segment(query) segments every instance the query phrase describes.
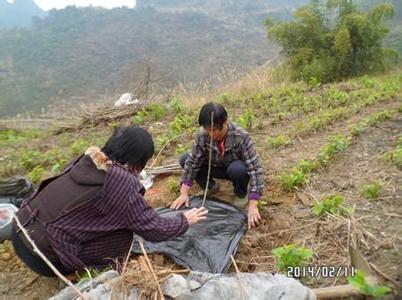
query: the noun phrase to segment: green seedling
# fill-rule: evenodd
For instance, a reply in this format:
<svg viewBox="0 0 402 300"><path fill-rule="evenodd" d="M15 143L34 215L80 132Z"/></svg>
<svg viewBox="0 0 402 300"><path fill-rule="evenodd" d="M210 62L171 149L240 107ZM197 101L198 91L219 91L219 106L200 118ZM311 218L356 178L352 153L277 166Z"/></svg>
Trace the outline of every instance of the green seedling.
<svg viewBox="0 0 402 300"><path fill-rule="evenodd" d="M82 139L80 139L75 142L75 143L72 144L71 149L73 155L76 156L84 152L88 149L90 145L88 141Z"/></svg>
<svg viewBox="0 0 402 300"><path fill-rule="evenodd" d="M42 179L43 175L45 171L45 169L41 166L37 166L35 167L34 167L28 175L28 176L33 183L39 183Z"/></svg>
<svg viewBox="0 0 402 300"><path fill-rule="evenodd" d="M336 215L342 215L347 216L351 214L352 214L353 210L352 208L342 206L342 205L344 201L345 200L343 196L339 194L336 194L325 197L321 202L317 202L313 204L313 208L312 209L314 214L318 216L322 216L323 215L327 212Z"/></svg>
<svg viewBox="0 0 402 300"><path fill-rule="evenodd" d="M313 255L313 251L307 248L302 247L298 247L292 244L290 244L283 247L273 249L271 253L277 258L277 268L281 271L286 271L290 267L299 267L304 265L310 260Z"/></svg>
<svg viewBox="0 0 402 300"><path fill-rule="evenodd" d="M383 189L383 185L381 182L377 181L370 184L367 184L362 187L362 191L361 192L362 196L368 200L374 200L378 198L380 194Z"/></svg>
<svg viewBox="0 0 402 300"><path fill-rule="evenodd" d="M391 290L390 288L384 285L373 285L368 282L363 272L359 270L356 270L356 272L355 276L347 278L349 284L356 288L361 294L374 297L379 298L389 293Z"/></svg>
<svg viewBox="0 0 402 300"><path fill-rule="evenodd" d="M287 138L283 135L279 135L275 137L268 137L266 141L269 147L272 148L278 148L285 145L289 142Z"/></svg>
<svg viewBox="0 0 402 300"><path fill-rule="evenodd" d="M285 173L281 174L279 179L281 183L282 188L286 191L289 191L294 190L298 187L303 185L304 184L308 181L308 177L302 170L298 169L293 169L289 174Z"/></svg>
<svg viewBox="0 0 402 300"><path fill-rule="evenodd" d="M171 177L167 180L166 184L167 188L170 192L171 193L177 195L181 192L180 191L179 178L175 177Z"/></svg>

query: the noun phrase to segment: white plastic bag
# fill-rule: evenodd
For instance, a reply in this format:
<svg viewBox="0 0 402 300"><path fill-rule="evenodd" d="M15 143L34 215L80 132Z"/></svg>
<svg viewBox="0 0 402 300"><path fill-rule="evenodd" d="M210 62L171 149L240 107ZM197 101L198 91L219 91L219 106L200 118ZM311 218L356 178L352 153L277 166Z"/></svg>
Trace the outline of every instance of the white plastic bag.
<svg viewBox="0 0 402 300"><path fill-rule="evenodd" d="M11 234L12 220L15 214L18 210L18 208L12 204L5 203L3 204L0 203L0 242L11 238Z"/></svg>

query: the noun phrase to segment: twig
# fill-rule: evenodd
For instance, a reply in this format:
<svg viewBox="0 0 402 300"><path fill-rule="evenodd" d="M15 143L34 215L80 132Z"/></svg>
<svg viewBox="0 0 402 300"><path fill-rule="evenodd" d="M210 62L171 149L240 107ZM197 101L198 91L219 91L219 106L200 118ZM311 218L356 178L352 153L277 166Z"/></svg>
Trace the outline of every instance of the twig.
<svg viewBox="0 0 402 300"><path fill-rule="evenodd" d="M239 283L240 288L241 298L243 300L245 299L244 294L244 287L241 280L240 276L240 272L238 268L235 260L233 256L234 255L230 255L230 257L235 268L237 275Z"/></svg>
<svg viewBox="0 0 402 300"><path fill-rule="evenodd" d="M377 267L372 263L370 261L369 265L379 274L384 278L389 281L391 282L397 287L399 286L398 282L391 278L387 275L384 273Z"/></svg>
<svg viewBox="0 0 402 300"><path fill-rule="evenodd" d="M151 264L149 260L148 256L144 247L142 239L141 241L140 239L139 244L140 246L145 258L146 262L151 273L157 285L158 291L160 293L161 297L162 300L164 299L164 296L160 285L156 274L155 273Z"/></svg>
<svg viewBox="0 0 402 300"><path fill-rule="evenodd" d="M152 168L157 161L159 157L163 151L171 142L180 137L188 133L189 132L184 132L186 133L183 133L174 137L166 142L160 150L155 158L151 164L150 168Z"/></svg>
<svg viewBox="0 0 402 300"><path fill-rule="evenodd" d="M205 189L202 203L202 207L204 207L208 190L209 186L210 174L211 169L212 151L212 144L213 140L211 135L210 138L210 146L209 157L208 168L207 181ZM211 115L211 131L213 131L214 125L213 116L214 118L214 113L212 110Z"/></svg>
<svg viewBox="0 0 402 300"><path fill-rule="evenodd" d="M53 265L39 249L36 245L34 241L30 238L28 233L24 227L21 224L17 216L14 217L14 218L17 224L17 225L24 235L29 243L32 245L34 252L36 252L42 259L58 277L76 292L78 296L79 296L83 299L89 299L87 295L83 294L73 283L60 273L58 269L55 267Z"/></svg>
<svg viewBox="0 0 402 300"><path fill-rule="evenodd" d="M122 275L125 272L129 259L131 253L131 249L132 249L134 243L134 239L133 239L128 252L125 260L123 266L121 273Z"/></svg>

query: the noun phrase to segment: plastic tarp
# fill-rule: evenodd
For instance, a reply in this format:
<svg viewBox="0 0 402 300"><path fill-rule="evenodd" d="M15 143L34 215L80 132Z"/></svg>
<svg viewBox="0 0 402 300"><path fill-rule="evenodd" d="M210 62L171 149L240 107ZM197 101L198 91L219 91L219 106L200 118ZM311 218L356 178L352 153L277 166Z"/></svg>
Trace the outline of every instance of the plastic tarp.
<svg viewBox="0 0 402 300"><path fill-rule="evenodd" d="M24 178L11 178L9 179L0 179L0 203L10 203L16 206L16 207L20 207L22 201L30 195L34 190L33 186L31 182Z"/></svg>
<svg viewBox="0 0 402 300"><path fill-rule="evenodd" d="M204 205L208 210L208 214L206 219L194 225L190 226L187 232L181 236L167 241L156 243L144 241L144 247L148 253L161 253L166 255L173 259L176 263L191 270L196 271L214 273L227 273L231 263L230 256L236 253L241 238L247 229L247 216L243 210L239 209L228 203L213 197L209 197ZM192 208L201 206L203 198L195 197L190 201L190 207L177 210L173 210L169 208L163 208L157 209L158 214L163 217L170 217L180 212L184 212ZM132 252L137 253L142 253L138 241L133 244Z"/></svg>

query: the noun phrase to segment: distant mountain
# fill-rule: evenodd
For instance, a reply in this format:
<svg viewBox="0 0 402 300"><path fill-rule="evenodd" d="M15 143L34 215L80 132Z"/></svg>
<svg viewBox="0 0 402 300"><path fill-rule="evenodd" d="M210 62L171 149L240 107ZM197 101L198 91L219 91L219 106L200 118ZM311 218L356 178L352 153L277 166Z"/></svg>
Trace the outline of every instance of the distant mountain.
<svg viewBox="0 0 402 300"><path fill-rule="evenodd" d="M32 25L32 18L37 17L41 18L46 16L46 12L39 8L33 0L15 0L14 3L9 3L5 0L0 0L0 28L24 27L28 27Z"/></svg>
<svg viewBox="0 0 402 300"><path fill-rule="evenodd" d="M144 77L144 64L150 65L152 85L154 89L169 89L181 82L194 86L215 85L230 71L239 74L261 65L274 56L277 50L268 40L262 20L271 14L283 14L277 7L272 7L272 11L262 12L256 7L251 7L240 14L236 5L229 9L216 10L213 14L207 9L177 8L170 10L148 7L135 9L117 8L110 10L90 7L86 8L68 7L62 10L51 10L46 18L36 21L31 29L18 29L0 31L0 116L9 115L27 111L37 111L51 103L78 101L94 101L105 96L133 90Z"/></svg>

